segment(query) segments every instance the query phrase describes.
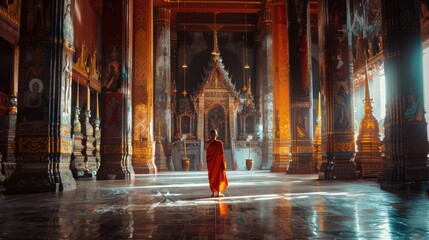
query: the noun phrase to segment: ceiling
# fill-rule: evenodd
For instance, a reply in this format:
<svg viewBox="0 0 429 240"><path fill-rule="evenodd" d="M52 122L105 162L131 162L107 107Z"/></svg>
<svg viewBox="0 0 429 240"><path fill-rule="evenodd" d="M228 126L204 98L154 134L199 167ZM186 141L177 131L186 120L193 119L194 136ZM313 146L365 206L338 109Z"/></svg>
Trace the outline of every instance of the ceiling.
<svg viewBox="0 0 429 240"><path fill-rule="evenodd" d="M285 0L154 0L154 7L168 7L171 11L171 25L173 29L182 30L186 28L187 31L211 31L216 20L216 27L222 32L237 32L252 31L256 30L256 26L258 21L260 12L268 5L270 5L288 2ZM310 23L312 31L317 32L317 0L309 0L310 4ZM103 0L87 0L101 16Z"/></svg>
<svg viewBox="0 0 429 240"><path fill-rule="evenodd" d="M266 0L155 0L154 6L165 6L172 10L172 27L182 31L186 27L186 31L211 31L216 20L216 27L219 31L230 32L237 32L252 31L254 30L258 19L259 12L264 8Z"/></svg>

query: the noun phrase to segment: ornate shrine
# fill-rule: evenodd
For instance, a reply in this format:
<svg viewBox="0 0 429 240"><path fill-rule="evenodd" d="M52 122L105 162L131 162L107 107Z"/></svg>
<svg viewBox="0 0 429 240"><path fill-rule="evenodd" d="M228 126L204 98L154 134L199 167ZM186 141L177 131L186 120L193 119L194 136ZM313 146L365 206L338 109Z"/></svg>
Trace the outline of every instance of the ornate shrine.
<svg viewBox="0 0 429 240"><path fill-rule="evenodd" d="M246 101L242 101L222 61L217 44L217 35L215 30L215 49L212 53L213 58L205 72L204 80L194 95L189 98L181 98L179 104L179 109L176 114L176 137L177 141L173 144L172 157L176 169L181 167L179 161L184 154L184 143L186 146L186 157L191 158L191 166L190 170L195 170L198 164L205 166L205 158L204 143L209 137L209 133L211 129L217 130L219 134L219 139L224 142L225 153L228 169L236 169L240 166L244 169L245 164L244 162L248 153L249 143L246 143L247 136L251 135L254 140L250 142L253 151L257 153L261 152L257 142L258 136L256 125L259 115L253 103ZM260 160L259 154L253 158ZM186 143L182 142L186 139Z"/></svg>

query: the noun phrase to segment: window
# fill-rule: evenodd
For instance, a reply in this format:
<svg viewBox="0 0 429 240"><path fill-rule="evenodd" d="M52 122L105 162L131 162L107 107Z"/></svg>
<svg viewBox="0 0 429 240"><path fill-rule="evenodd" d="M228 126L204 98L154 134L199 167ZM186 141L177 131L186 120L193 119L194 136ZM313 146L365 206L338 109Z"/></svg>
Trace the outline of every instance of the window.
<svg viewBox="0 0 429 240"><path fill-rule="evenodd" d="M428 47L423 50L423 94L424 100L425 118L427 122L429 119L429 72L429 47ZM428 135L429 137L429 125L427 125L427 129Z"/></svg>

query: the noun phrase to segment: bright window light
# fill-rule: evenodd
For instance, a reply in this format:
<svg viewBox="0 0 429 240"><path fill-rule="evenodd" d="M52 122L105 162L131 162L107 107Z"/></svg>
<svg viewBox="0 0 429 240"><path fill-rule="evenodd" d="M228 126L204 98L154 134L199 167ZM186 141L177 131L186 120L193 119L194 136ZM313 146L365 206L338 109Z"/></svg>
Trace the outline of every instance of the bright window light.
<svg viewBox="0 0 429 240"><path fill-rule="evenodd" d="M425 117L426 121L428 121L429 119L429 94L428 96L429 90L429 47L428 47L423 50L423 86L424 92L423 90L424 97L423 95L424 101ZM427 125L427 131L429 137L429 125Z"/></svg>
<svg viewBox="0 0 429 240"><path fill-rule="evenodd" d="M379 79L380 83L380 113L381 119L383 119L385 118L386 110L386 88L385 79L384 70L382 76L381 74Z"/></svg>

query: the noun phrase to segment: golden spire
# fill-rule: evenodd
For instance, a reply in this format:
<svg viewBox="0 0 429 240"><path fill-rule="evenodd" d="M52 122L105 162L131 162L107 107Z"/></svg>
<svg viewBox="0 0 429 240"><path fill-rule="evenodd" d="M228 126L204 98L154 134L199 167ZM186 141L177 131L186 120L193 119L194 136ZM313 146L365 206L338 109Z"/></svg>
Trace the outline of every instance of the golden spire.
<svg viewBox="0 0 429 240"><path fill-rule="evenodd" d="M249 74L248 79L248 84L247 91L250 96L252 94L251 87L251 78Z"/></svg>
<svg viewBox="0 0 429 240"><path fill-rule="evenodd" d="M219 57L220 53L218 45L218 41L216 27L214 30L214 48L211 54L212 54L214 60L217 61L218 59L218 55Z"/></svg>
<svg viewBox="0 0 429 240"><path fill-rule="evenodd" d="M183 40L184 52L184 62L182 66L183 70L183 90L182 95L185 96L187 95L186 86L186 70L188 66L187 67L186 61L187 63L186 54L186 26L184 26Z"/></svg>
<svg viewBox="0 0 429 240"><path fill-rule="evenodd" d="M244 69L246 69L246 70L250 68L249 64L248 66L248 61L247 46L248 48L247 43L247 11L245 14L245 48L244 46L245 50L245 62ZM247 4L245 6L247 9Z"/></svg>
<svg viewBox="0 0 429 240"><path fill-rule="evenodd" d="M245 93L247 90L246 72L246 68L244 65L243 73L243 77L244 87L243 85L242 89ZM243 63L245 63L246 62L245 57L245 43L243 49L242 54L243 55L242 58ZM244 34L243 36L243 44L244 42Z"/></svg>
<svg viewBox="0 0 429 240"><path fill-rule="evenodd" d="M364 104L365 102L364 109L366 115L372 115L373 111L372 113L373 108L371 104L372 100L370 97L369 86L368 74L367 61L365 64L365 97Z"/></svg>
<svg viewBox="0 0 429 240"><path fill-rule="evenodd" d="M217 61L220 54L218 43L217 31L216 24L216 14L218 13L214 13L214 25L213 29L214 35L214 48L211 54L212 54L213 58L213 59L215 62Z"/></svg>
<svg viewBox="0 0 429 240"><path fill-rule="evenodd" d="M362 119L360 123L359 129L359 133L356 141L357 149L358 151L355 158L356 165L360 175L360 177L377 177L383 165L383 160L381 156L380 148L379 125L377 119L373 115L370 95L369 90L369 83L367 67L367 61L365 64L365 93L364 108L365 114Z"/></svg>

